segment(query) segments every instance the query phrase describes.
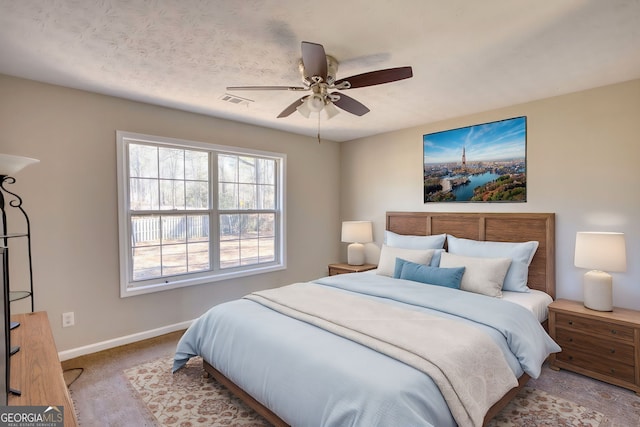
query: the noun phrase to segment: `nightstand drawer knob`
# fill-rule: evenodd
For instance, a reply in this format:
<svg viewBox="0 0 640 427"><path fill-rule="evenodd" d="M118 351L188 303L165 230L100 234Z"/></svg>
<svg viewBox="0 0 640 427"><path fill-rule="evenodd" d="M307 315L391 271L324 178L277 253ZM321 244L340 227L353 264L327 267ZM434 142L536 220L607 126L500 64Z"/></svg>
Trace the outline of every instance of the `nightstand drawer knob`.
<svg viewBox="0 0 640 427"><path fill-rule="evenodd" d="M611 374L615 374L615 369L613 368L610 369Z"/></svg>
<svg viewBox="0 0 640 427"><path fill-rule="evenodd" d="M569 321L568 322L569 325L573 325L573 321L571 320Z"/></svg>
<svg viewBox="0 0 640 427"><path fill-rule="evenodd" d="M612 354L613 354L617 351L615 349L611 349L610 352Z"/></svg>
<svg viewBox="0 0 640 427"><path fill-rule="evenodd" d="M568 340L569 342L573 342L573 338L569 338Z"/></svg>
<svg viewBox="0 0 640 427"><path fill-rule="evenodd" d="M569 360L573 360L573 356L569 356L568 358Z"/></svg>
<svg viewBox="0 0 640 427"><path fill-rule="evenodd" d="M617 334L617 331L615 330L611 330L611 333L615 335Z"/></svg>

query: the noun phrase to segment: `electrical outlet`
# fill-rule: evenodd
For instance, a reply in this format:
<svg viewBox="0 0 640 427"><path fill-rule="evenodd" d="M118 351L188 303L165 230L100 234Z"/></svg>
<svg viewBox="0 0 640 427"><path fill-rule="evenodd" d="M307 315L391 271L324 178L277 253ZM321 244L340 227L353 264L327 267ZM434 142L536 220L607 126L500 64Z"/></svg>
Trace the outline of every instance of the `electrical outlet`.
<svg viewBox="0 0 640 427"><path fill-rule="evenodd" d="M75 323L74 316L74 312L67 312L62 314L62 327L69 327L74 325Z"/></svg>

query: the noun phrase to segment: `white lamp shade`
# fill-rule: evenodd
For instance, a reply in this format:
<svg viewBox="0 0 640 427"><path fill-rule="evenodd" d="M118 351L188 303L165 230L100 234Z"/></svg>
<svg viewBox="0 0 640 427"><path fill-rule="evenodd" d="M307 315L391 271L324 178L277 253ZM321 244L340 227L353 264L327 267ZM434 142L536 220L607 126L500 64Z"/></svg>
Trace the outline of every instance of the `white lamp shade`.
<svg viewBox="0 0 640 427"><path fill-rule="evenodd" d="M372 234L372 223L369 221L346 221L342 223L341 242L360 243L367 243L373 241Z"/></svg>
<svg viewBox="0 0 640 427"><path fill-rule="evenodd" d="M306 102L310 111L315 112L320 112L324 107L325 106L323 97L321 95L317 94L313 94L307 98Z"/></svg>
<svg viewBox="0 0 640 427"><path fill-rule="evenodd" d="M576 236L576 242L574 263L576 267L611 272L621 272L626 271L626 250L624 234L612 232L578 232Z"/></svg>
<svg viewBox="0 0 640 427"><path fill-rule="evenodd" d="M311 112L309 108L308 107L307 102L302 102L296 109L297 111L306 118L309 118Z"/></svg>
<svg viewBox="0 0 640 427"><path fill-rule="evenodd" d="M13 176L20 171L26 167L32 164L38 163L39 160L27 157L4 154L0 154L0 176Z"/></svg>
<svg viewBox="0 0 640 427"><path fill-rule="evenodd" d="M327 119L330 119L338 114L339 114L339 110L335 107L333 103L330 102L325 105L324 110Z"/></svg>

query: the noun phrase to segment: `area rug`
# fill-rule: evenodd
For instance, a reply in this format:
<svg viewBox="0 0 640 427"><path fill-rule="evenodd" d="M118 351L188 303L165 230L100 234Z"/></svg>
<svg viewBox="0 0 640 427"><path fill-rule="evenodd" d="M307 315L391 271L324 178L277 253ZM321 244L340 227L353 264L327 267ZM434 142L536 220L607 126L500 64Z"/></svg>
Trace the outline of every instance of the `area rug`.
<svg viewBox="0 0 640 427"><path fill-rule="evenodd" d="M159 426L173 427L222 426L262 427L271 425L213 379L204 377L201 358L192 358L185 367L174 374L171 374L172 358L162 358L125 370L124 373L136 394L144 404ZM534 388L525 387L496 418L489 423L491 427L535 427L554 426L594 427L599 426L604 416L600 413Z"/></svg>
<svg viewBox="0 0 640 427"><path fill-rule="evenodd" d="M596 427L600 425L604 417L602 413L589 409L570 401L554 396L543 391L525 386L514 398L488 425L493 427Z"/></svg>
<svg viewBox="0 0 640 427"><path fill-rule="evenodd" d="M135 391L160 426L183 427L210 426L212 427L225 426L259 427L270 425L267 421L230 393L227 389L212 378L204 378L201 358L191 358L187 365L174 374L171 373L173 358L162 358L125 370L124 373Z"/></svg>

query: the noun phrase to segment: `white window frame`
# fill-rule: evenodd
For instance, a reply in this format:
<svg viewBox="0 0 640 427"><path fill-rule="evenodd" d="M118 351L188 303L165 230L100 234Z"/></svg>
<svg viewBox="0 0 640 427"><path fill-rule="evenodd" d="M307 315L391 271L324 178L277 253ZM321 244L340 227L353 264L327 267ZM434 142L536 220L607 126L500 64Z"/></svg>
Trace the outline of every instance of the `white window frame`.
<svg viewBox="0 0 640 427"><path fill-rule="evenodd" d="M127 132L118 130L116 134L117 158L118 217L119 227L120 283L120 297L126 297L214 282L286 269L286 219L285 208L286 158L285 154L171 138ZM213 154L229 154L261 157L275 160L277 165L276 179L274 239L275 261L266 263L223 269L219 269L219 213L252 213L256 211L227 211L218 209L218 172L216 160L210 161L210 170L209 209L202 212L210 215L210 244L211 264L209 270L141 281L133 281L133 261L131 253L131 216L136 214L131 210L129 204L129 169L128 148L129 142L186 149L204 150ZM183 211L163 210L163 214L184 213Z"/></svg>

